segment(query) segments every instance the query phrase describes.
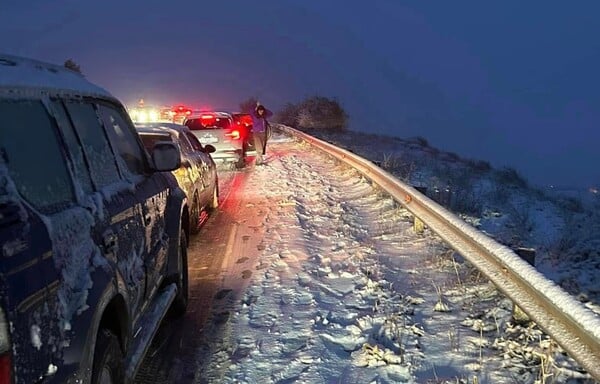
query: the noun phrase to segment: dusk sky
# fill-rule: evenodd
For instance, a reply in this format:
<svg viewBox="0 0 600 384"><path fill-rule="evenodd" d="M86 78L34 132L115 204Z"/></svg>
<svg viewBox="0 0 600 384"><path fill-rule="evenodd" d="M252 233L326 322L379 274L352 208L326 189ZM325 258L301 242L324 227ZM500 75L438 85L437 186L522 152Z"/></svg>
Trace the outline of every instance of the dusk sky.
<svg viewBox="0 0 600 384"><path fill-rule="evenodd" d="M141 98L154 105L183 103L198 107L236 108L242 100L254 95L275 111L287 102L297 102L309 96L320 95L338 99L351 117L350 129L402 137L423 136L433 146L470 158L490 161L495 166L512 166L534 184L600 186L600 29L598 1L441 1L306 1L284 0L250 1L152 1L0 0L0 52L61 64L70 57L77 62L88 79L105 88L128 105Z"/></svg>

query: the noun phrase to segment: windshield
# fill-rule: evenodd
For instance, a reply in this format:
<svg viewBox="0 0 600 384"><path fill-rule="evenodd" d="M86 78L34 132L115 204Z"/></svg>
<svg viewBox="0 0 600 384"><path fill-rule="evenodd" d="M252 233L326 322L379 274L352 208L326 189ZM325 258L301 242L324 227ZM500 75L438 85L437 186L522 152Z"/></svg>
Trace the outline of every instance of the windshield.
<svg viewBox="0 0 600 384"><path fill-rule="evenodd" d="M226 129L230 128L231 124L230 119L225 117L207 116L203 116L199 118L188 119L185 124L189 129L194 130L199 130L222 129Z"/></svg>

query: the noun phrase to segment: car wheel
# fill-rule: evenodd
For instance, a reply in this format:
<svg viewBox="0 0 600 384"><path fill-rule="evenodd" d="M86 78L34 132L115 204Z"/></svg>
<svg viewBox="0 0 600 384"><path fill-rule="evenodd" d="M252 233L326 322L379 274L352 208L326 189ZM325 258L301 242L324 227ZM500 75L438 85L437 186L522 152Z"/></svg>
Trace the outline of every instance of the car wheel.
<svg viewBox="0 0 600 384"><path fill-rule="evenodd" d="M171 311L174 316L182 316L186 311L188 303L189 289L187 255L187 239L184 231L182 230L180 234L180 241L178 253L178 263L179 269L175 278L175 282L177 286L177 294L172 304Z"/></svg>
<svg viewBox="0 0 600 384"><path fill-rule="evenodd" d="M190 230L192 234L195 234L199 232L200 228L199 222L200 220L200 208L198 196L199 195L195 194L194 197L191 210L190 221Z"/></svg>
<svg viewBox="0 0 600 384"><path fill-rule="evenodd" d="M236 168L239 169L244 168L245 166L245 156L241 154L238 160L235 164Z"/></svg>
<svg viewBox="0 0 600 384"><path fill-rule="evenodd" d="M96 343L92 373L92 384L118 384L124 382L124 376L123 355L117 338L113 333L106 329L102 329L99 333Z"/></svg>

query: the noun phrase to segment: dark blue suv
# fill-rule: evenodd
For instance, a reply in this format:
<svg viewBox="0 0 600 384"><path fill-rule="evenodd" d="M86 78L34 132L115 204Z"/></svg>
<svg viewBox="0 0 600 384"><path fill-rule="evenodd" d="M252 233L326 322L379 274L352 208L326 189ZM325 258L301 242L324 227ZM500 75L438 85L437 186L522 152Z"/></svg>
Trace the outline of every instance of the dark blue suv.
<svg viewBox="0 0 600 384"><path fill-rule="evenodd" d="M187 264L188 210L186 198L170 171L179 168L179 150L173 143L159 142L147 153L122 104L106 91L88 82L80 74L58 66L0 54L0 383L124 383L131 382L158 326L169 310L175 315L185 312L188 297Z"/></svg>

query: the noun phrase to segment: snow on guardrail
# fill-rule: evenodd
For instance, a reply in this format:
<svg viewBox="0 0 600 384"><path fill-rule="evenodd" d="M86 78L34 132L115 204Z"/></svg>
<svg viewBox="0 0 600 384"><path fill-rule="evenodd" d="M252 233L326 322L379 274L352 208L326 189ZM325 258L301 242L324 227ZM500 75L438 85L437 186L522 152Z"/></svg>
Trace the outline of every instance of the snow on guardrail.
<svg viewBox="0 0 600 384"><path fill-rule="evenodd" d="M553 338L596 379L600 381L600 319L591 311L553 282L549 280L510 249L482 233L412 187L402 182L370 161L350 152L287 126L279 125L280 130L301 139L351 166L384 190L436 233L453 248L483 273L533 320Z"/></svg>

